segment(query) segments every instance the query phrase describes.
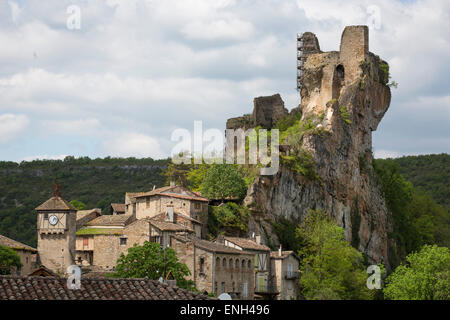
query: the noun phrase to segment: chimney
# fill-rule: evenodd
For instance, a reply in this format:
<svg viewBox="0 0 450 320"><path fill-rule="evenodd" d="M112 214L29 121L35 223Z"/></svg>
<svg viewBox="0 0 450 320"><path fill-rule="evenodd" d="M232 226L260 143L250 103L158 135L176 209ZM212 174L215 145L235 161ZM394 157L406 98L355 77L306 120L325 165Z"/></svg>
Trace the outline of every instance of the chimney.
<svg viewBox="0 0 450 320"><path fill-rule="evenodd" d="M261 244L261 236L260 235L256 235L255 237L255 241L257 244Z"/></svg>
<svg viewBox="0 0 450 320"><path fill-rule="evenodd" d="M175 186L175 181L171 180L170 183L171 188L172 187Z"/></svg>
<svg viewBox="0 0 450 320"><path fill-rule="evenodd" d="M281 257L282 255L282 248L281 243L278 251L279 256Z"/></svg>
<svg viewBox="0 0 450 320"><path fill-rule="evenodd" d="M174 210L173 206L167 206L166 211L165 221L174 223Z"/></svg>
<svg viewBox="0 0 450 320"><path fill-rule="evenodd" d="M156 189L156 185L154 185L152 190L155 190Z"/></svg>

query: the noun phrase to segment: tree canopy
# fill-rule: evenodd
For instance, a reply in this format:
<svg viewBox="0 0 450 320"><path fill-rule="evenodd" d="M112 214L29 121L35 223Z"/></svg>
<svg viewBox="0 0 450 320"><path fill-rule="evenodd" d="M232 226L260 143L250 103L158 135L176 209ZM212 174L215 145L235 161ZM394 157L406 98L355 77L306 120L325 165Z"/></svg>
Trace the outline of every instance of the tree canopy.
<svg viewBox="0 0 450 320"><path fill-rule="evenodd" d="M20 270L22 266L22 264L18 255L17 252L12 249L11 248L0 245L0 274L3 275L8 275L10 274L12 269L16 267L19 271Z"/></svg>
<svg viewBox="0 0 450 320"><path fill-rule="evenodd" d="M450 252L448 248L444 247L426 245L418 252L411 253L407 257L407 264L403 264L397 267L393 273L386 279L386 285L384 291L385 298L395 300L450 300Z"/></svg>
<svg viewBox="0 0 450 320"><path fill-rule="evenodd" d="M133 247L129 248L126 255L122 253L117 261L116 270L114 277L133 278L147 278L157 280L161 277L166 278L170 273L177 282L177 286L184 288L191 288L192 284L191 282L186 280L185 277L190 275L190 271L186 265L178 260L175 250L169 247L162 249L160 244L146 241L143 245L140 246L136 244Z"/></svg>
<svg viewBox="0 0 450 320"><path fill-rule="evenodd" d="M202 195L208 197L206 198L224 200L228 198L237 198L242 199L246 192L247 188L241 172L237 169L235 165L227 164L215 164L208 169L202 183L202 187L201 191Z"/></svg>
<svg viewBox="0 0 450 320"><path fill-rule="evenodd" d="M302 259L300 269L301 273L300 282L301 293L306 299L321 300L362 299L369 299L373 298L373 293L367 288L366 283L368 276L365 269L362 253L351 246L345 239L344 229L336 225L336 223L329 218L326 213L320 210L311 210L305 218L297 231L298 236L302 244L299 255Z"/></svg>

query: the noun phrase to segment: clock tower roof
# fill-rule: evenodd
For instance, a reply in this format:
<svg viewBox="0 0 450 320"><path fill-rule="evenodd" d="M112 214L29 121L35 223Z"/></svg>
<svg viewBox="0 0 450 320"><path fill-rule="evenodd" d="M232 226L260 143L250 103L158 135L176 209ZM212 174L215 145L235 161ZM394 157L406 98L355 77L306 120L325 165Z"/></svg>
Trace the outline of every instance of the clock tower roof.
<svg viewBox="0 0 450 320"><path fill-rule="evenodd" d="M77 209L72 205L68 202L60 197L57 197L53 196L35 209L37 211L77 211Z"/></svg>
<svg viewBox="0 0 450 320"><path fill-rule="evenodd" d="M56 180L53 190L53 196L35 209L37 211L77 211L77 209L72 205L61 197L60 188L60 186L57 179Z"/></svg>

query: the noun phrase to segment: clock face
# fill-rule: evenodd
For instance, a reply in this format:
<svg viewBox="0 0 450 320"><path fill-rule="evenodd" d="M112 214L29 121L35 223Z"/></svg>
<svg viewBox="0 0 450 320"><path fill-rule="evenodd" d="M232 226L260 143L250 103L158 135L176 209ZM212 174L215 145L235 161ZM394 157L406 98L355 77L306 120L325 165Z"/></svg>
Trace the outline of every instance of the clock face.
<svg viewBox="0 0 450 320"><path fill-rule="evenodd" d="M51 215L49 218L49 223L53 226L57 224L58 222L58 217L55 215Z"/></svg>

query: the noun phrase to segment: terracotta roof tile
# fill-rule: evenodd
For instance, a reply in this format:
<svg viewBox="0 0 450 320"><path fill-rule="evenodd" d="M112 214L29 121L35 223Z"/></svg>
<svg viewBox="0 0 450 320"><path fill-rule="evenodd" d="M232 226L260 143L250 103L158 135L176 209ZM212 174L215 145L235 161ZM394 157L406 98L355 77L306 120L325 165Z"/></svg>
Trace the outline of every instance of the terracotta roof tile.
<svg viewBox="0 0 450 320"><path fill-rule="evenodd" d="M103 215L96 218L90 221L85 224L87 226L124 226L132 219L132 215L130 214L124 214L120 215Z"/></svg>
<svg viewBox="0 0 450 320"><path fill-rule="evenodd" d="M0 235L0 245L8 247L14 249L18 250L22 250L34 252L37 252L37 249L31 247L27 245L14 240L2 235Z"/></svg>
<svg viewBox="0 0 450 320"><path fill-rule="evenodd" d="M300 260L298 256L296 255L294 251L282 251L280 257L279 251L271 251L270 256L270 258L277 259L284 259L288 257L289 255L293 255L296 259Z"/></svg>
<svg viewBox="0 0 450 320"><path fill-rule="evenodd" d="M229 237L225 237L224 239L229 241L240 247L245 250L251 250L266 251L270 251L270 248L264 245L256 243L256 242L252 240L247 238Z"/></svg>
<svg viewBox="0 0 450 320"><path fill-rule="evenodd" d="M193 232L195 231L186 226L179 224L168 222L157 220L150 218L144 219L147 221L152 225L157 228L164 231L178 231L182 232L183 231Z"/></svg>
<svg viewBox="0 0 450 320"><path fill-rule="evenodd" d="M111 203L111 206L114 211L119 212L125 212L125 204L123 203Z"/></svg>
<svg viewBox="0 0 450 320"><path fill-rule="evenodd" d="M32 277L4 276L0 275L0 300L109 300L208 300L213 298L180 288L167 285L154 280L144 279L131 279L99 278L81 279L81 289L77 290L71 290L67 288L66 279L57 277Z"/></svg>
<svg viewBox="0 0 450 320"><path fill-rule="evenodd" d="M134 198L150 196L156 195L165 196L184 199L190 200L194 200L206 202L210 201L206 198L199 196L195 193L191 191L186 188L178 186L167 186L165 187L160 188L147 192L141 193L134 195ZM183 194L171 192L167 192L175 188L181 188L186 190L188 192L193 194L191 195ZM131 194L128 195L131 197Z"/></svg>

